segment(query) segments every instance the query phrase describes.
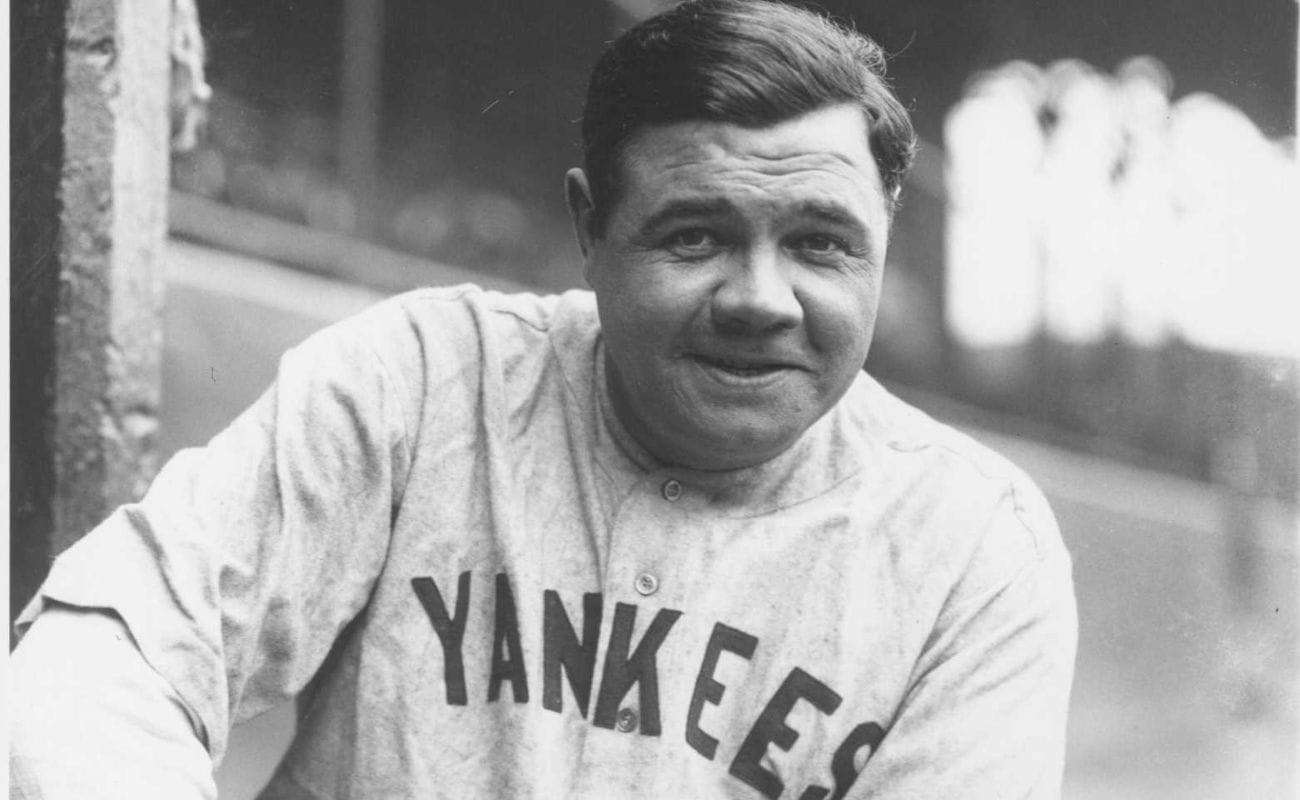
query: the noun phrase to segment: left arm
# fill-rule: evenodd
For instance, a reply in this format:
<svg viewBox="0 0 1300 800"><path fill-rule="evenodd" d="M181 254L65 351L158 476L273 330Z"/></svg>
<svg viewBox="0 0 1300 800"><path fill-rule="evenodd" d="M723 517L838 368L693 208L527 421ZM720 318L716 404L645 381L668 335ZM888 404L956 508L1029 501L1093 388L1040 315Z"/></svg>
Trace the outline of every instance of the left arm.
<svg viewBox="0 0 1300 800"><path fill-rule="evenodd" d="M1010 496L994 519L979 550L947 600L918 664L908 693L890 729L847 795L853 798L1000 798L1059 798L1064 758L1066 715L1077 643L1077 615L1069 558L1045 502L1031 488L1029 508L1023 508ZM1031 557L1010 569L1000 543L1028 535L1034 543Z"/></svg>

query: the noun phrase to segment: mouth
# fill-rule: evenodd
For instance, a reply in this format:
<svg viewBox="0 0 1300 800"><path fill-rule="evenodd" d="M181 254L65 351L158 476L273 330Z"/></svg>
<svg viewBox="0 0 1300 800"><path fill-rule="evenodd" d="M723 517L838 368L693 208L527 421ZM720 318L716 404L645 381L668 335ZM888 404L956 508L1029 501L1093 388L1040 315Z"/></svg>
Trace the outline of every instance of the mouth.
<svg viewBox="0 0 1300 800"><path fill-rule="evenodd" d="M759 379L793 369L793 365L777 362L749 359L743 359L697 354L691 357L698 363L706 367L729 376L742 379Z"/></svg>

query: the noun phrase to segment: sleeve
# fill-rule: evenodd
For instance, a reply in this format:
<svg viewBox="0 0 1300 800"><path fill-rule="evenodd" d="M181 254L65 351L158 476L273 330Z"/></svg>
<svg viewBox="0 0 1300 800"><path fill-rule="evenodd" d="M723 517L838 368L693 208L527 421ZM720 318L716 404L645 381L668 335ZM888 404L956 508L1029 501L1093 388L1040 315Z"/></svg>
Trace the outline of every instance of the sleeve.
<svg viewBox="0 0 1300 800"><path fill-rule="evenodd" d="M41 614L10 658L11 683L23 691L13 693L10 709L10 790L13 800L43 800L50 797L95 800L128 797L166 797L181 800L215 800L217 793L210 756L198 739L184 705L169 684L145 662L121 621L106 612L54 605Z"/></svg>
<svg viewBox="0 0 1300 800"><path fill-rule="evenodd" d="M400 502L409 460L403 387L370 344L377 339L391 344L391 327L379 325L392 310L382 308L314 335L282 358L274 387L204 448L181 451L161 470L142 502L122 507L56 560L49 576L18 622L19 633L43 612L58 606L106 611L121 620L143 659L178 698L213 762L220 762L230 725L294 696L312 678L345 625L362 610L386 558L393 515ZM89 666L78 674L89 696L114 690L108 678ZM54 651L41 648L28 675L48 667ZM43 682L41 692L58 691ZM15 695L28 691L16 683Z"/></svg>
<svg viewBox="0 0 1300 800"><path fill-rule="evenodd" d="M1033 486L1007 497L962 577L956 582L918 663L908 693L893 724L847 796L885 800L962 797L974 800L1051 799L1060 796L1065 744L1065 724L1077 642L1077 614L1069 559L1049 508Z"/></svg>

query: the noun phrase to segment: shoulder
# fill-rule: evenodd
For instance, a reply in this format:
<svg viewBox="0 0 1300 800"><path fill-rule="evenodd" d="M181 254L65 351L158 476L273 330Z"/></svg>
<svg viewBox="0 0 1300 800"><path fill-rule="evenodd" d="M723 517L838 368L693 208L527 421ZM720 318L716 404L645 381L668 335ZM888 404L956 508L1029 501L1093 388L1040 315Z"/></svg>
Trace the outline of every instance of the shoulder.
<svg viewBox="0 0 1300 800"><path fill-rule="evenodd" d="M513 347L525 347L556 336L595 335L598 325L594 301L588 292L570 291L558 296L490 291L469 283L455 286L422 288L390 297L353 316L317 332L296 349L316 351L341 350L368 352L402 374L433 361L444 367L448 362L475 362L492 353L506 355Z"/></svg>
<svg viewBox="0 0 1300 800"><path fill-rule="evenodd" d="M499 398L506 409L525 404L537 388L561 373L567 378L588 373L599 336L599 324L593 296L588 292L572 291L557 295L492 292L471 284L448 287L425 288L394 296L313 335L286 358L328 370L351 385L372 379L390 388L406 415L408 428L419 431L425 421L473 414L490 398Z"/></svg>
<svg viewBox="0 0 1300 800"><path fill-rule="evenodd" d="M939 421L896 396L864 373L846 396L845 410L852 422L851 428L882 481L906 497L897 501L919 515L935 512L939 518L964 519L948 534L961 540L949 542L957 552L970 548L971 558L980 552L1014 570L1014 565L1066 557L1057 523L1046 498L1032 478L1010 460L969 435Z"/></svg>
<svg viewBox="0 0 1300 800"><path fill-rule="evenodd" d="M511 328L520 327L543 331L551 327L565 298L560 295L539 295L531 293L506 293L483 289L473 284L463 284L455 286L422 288L396 295L377 304L335 327L370 333L407 331L415 333L434 332L443 335L468 331L467 326L486 325L493 331L505 331ZM491 331L479 330L480 335Z"/></svg>

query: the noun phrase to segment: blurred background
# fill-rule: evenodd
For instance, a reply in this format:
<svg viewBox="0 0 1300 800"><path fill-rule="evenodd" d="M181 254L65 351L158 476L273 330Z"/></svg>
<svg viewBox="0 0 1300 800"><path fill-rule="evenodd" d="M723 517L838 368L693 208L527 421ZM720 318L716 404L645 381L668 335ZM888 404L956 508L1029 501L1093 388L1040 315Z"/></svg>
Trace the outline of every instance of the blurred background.
<svg viewBox="0 0 1300 800"><path fill-rule="evenodd" d="M1066 798L1260 798L1300 796L1297 509L1300 450L1300 179L1295 146L1297 11L1295 0L1098 0L1046 5L1031 0L898 2L826 1L820 6L877 39L892 54L891 77L924 140L894 230L878 332L867 368L908 400L998 449L1027 470L1048 493L1075 561L1081 628L1064 793ZM188 120L193 145L171 161L159 446L161 457L209 438L268 385L280 353L313 330L387 295L422 285L470 280L495 288L552 292L582 285L561 189L562 173L580 162L579 128L586 74L603 44L630 24L672 4L656 0L509 3L477 0L198 0L209 97L205 113ZM293 709L286 707L240 727L219 775L223 798L252 797L293 733Z"/></svg>

